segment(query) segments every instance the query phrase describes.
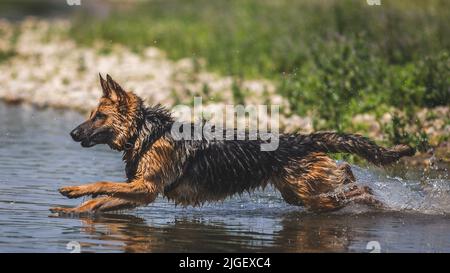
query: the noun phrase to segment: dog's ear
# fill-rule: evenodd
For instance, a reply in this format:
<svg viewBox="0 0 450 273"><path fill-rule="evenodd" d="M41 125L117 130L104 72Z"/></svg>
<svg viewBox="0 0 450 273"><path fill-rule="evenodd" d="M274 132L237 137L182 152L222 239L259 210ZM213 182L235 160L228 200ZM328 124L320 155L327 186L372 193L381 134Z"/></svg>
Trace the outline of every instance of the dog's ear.
<svg viewBox="0 0 450 273"><path fill-rule="evenodd" d="M107 74L107 79L106 84L109 91L109 95L108 97L113 101L121 103L126 101L128 95L127 94L119 84L113 80L109 74Z"/></svg>
<svg viewBox="0 0 450 273"><path fill-rule="evenodd" d="M111 95L111 91L106 81L106 79L105 81L99 72L100 83L102 88L103 94L104 97L109 98Z"/></svg>

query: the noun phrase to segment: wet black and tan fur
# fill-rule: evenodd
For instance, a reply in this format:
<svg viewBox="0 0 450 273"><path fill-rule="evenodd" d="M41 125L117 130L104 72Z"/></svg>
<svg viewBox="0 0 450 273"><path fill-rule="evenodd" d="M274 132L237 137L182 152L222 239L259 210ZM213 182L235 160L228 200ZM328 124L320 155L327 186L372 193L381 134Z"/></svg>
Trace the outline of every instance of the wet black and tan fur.
<svg viewBox="0 0 450 273"><path fill-rule="evenodd" d="M349 164L338 164L325 153L345 152L358 155L377 165L384 165L396 162L400 157L414 154L414 149L404 145L399 145L389 149L378 146L367 138L353 134L340 134L332 132L318 132L306 135L298 134L280 134L279 147L274 151L261 151L262 140L174 140L171 134L171 128L174 121L169 111L160 106L148 107L143 104L142 99L131 92L126 92L108 75L106 81L100 76L103 94L98 106L91 114L87 120L71 132L73 139L80 142L83 147L90 147L99 144L106 144L115 150L122 151L127 178L126 183L103 181L77 186L64 187L59 190L61 194L70 198L89 196L95 197L74 208L52 208L51 212L66 213L86 213L101 212L128 209L152 203L158 195L162 195L178 204L197 206L205 202L222 200L232 195L252 191L270 184L280 191L283 198L289 204L303 206L315 211L326 211L339 209L350 203L360 203L380 207L384 206L372 194L370 188L357 185Z"/></svg>

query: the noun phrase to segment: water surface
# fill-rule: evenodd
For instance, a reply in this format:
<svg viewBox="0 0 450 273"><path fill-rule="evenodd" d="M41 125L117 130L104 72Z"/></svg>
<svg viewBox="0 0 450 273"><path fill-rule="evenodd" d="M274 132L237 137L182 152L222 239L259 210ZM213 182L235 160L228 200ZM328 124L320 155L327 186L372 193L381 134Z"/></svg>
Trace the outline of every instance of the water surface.
<svg viewBox="0 0 450 273"><path fill-rule="evenodd" d="M54 206L74 206L83 201L67 199L56 192L59 187L102 180L123 181L125 177L121 154L100 146L88 149L84 149L70 139L68 132L84 119L79 113L50 109L38 110L30 106L10 106L0 103L0 252L69 252L68 243L79 244L81 252L197 252L201 251L230 252L250 251L303 252L369 252L368 245L380 246L380 252L450 252L450 180L441 173L424 178L419 170L404 170L399 174L388 173L380 169L353 168L358 180L374 188L376 195L393 209L385 212L372 212L365 207L352 206L336 213L316 214L306 212L301 208L285 204L278 193L271 188L250 195L236 196L220 203L210 204L200 208L185 208L177 207L160 197L151 205L131 211L86 218L55 217L47 210Z"/></svg>

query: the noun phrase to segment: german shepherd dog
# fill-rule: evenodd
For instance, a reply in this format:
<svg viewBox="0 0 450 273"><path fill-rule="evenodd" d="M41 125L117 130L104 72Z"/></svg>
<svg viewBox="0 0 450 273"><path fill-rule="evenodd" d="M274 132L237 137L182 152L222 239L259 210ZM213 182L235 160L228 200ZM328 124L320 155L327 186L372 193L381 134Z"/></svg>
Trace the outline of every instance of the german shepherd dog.
<svg viewBox="0 0 450 273"><path fill-rule="evenodd" d="M75 208L51 208L51 212L65 214L77 214L116 211L133 208L151 203L160 194L177 204L198 206L205 202L222 200L232 195L251 191L271 184L280 191L283 199L289 204L303 206L312 211L327 211L336 210L352 203L360 203L380 208L384 205L374 197L370 188L357 185L349 165L345 163L338 164L325 154L340 152L356 154L377 165L386 165L394 162L403 156L412 156L415 150L405 145L398 145L389 149L378 146L370 140L360 135L329 132L318 132L310 134L280 134L278 150L270 151L261 151L260 147L264 140L176 140L170 133L174 120L170 112L160 105L149 107L144 105L142 99L133 93L126 91L108 75L105 81L100 74L100 82L103 93L97 108L91 112L89 118L70 133L74 140L81 143L81 147L91 147L98 144L106 144L115 150L122 151L127 179L126 183L119 183L103 181L77 186L70 186L59 189L60 193L69 198L78 198L84 196L94 197Z"/></svg>

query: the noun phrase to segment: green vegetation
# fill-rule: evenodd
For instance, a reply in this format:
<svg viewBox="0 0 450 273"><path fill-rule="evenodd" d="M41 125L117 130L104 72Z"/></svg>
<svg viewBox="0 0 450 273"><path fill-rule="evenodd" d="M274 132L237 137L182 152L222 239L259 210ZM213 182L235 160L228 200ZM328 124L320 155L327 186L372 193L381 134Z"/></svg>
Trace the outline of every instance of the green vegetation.
<svg viewBox="0 0 450 273"><path fill-rule="evenodd" d="M171 58L198 57L205 58L210 69L242 79L263 77L271 79L279 84L279 92L288 98L292 112L303 114L309 113L314 116L316 129L354 130L351 118L358 113L373 113L379 118L383 113L397 109L411 116L418 108L450 105L450 23L450 0L382 0L382 6L368 6L365 0L294 1L282 0L188 0L162 0L158 1L140 2L134 6L120 6L106 18L97 19L79 13L69 34L80 43L90 45L99 40L127 45L137 52L148 46L156 46L165 50ZM390 142L405 141L412 143L419 139L426 139L420 131L418 137L402 137L395 127L403 123L416 123L414 117L401 120L397 117L384 131L391 132ZM236 100L241 101L244 94L236 83L233 92Z"/></svg>
<svg viewBox="0 0 450 273"><path fill-rule="evenodd" d="M392 118L392 122L385 127L385 132L390 142L394 144L408 143L412 144L416 147L418 151L422 152L426 152L430 147L427 134L423 131L416 132L411 134L407 132L406 128L408 125L408 120L410 119L405 118L401 118L396 112ZM418 127L421 128L420 123ZM408 118L412 118L411 116Z"/></svg>
<svg viewBox="0 0 450 273"><path fill-rule="evenodd" d="M6 61L7 60L15 55L15 52L11 51L0 51L0 62Z"/></svg>

